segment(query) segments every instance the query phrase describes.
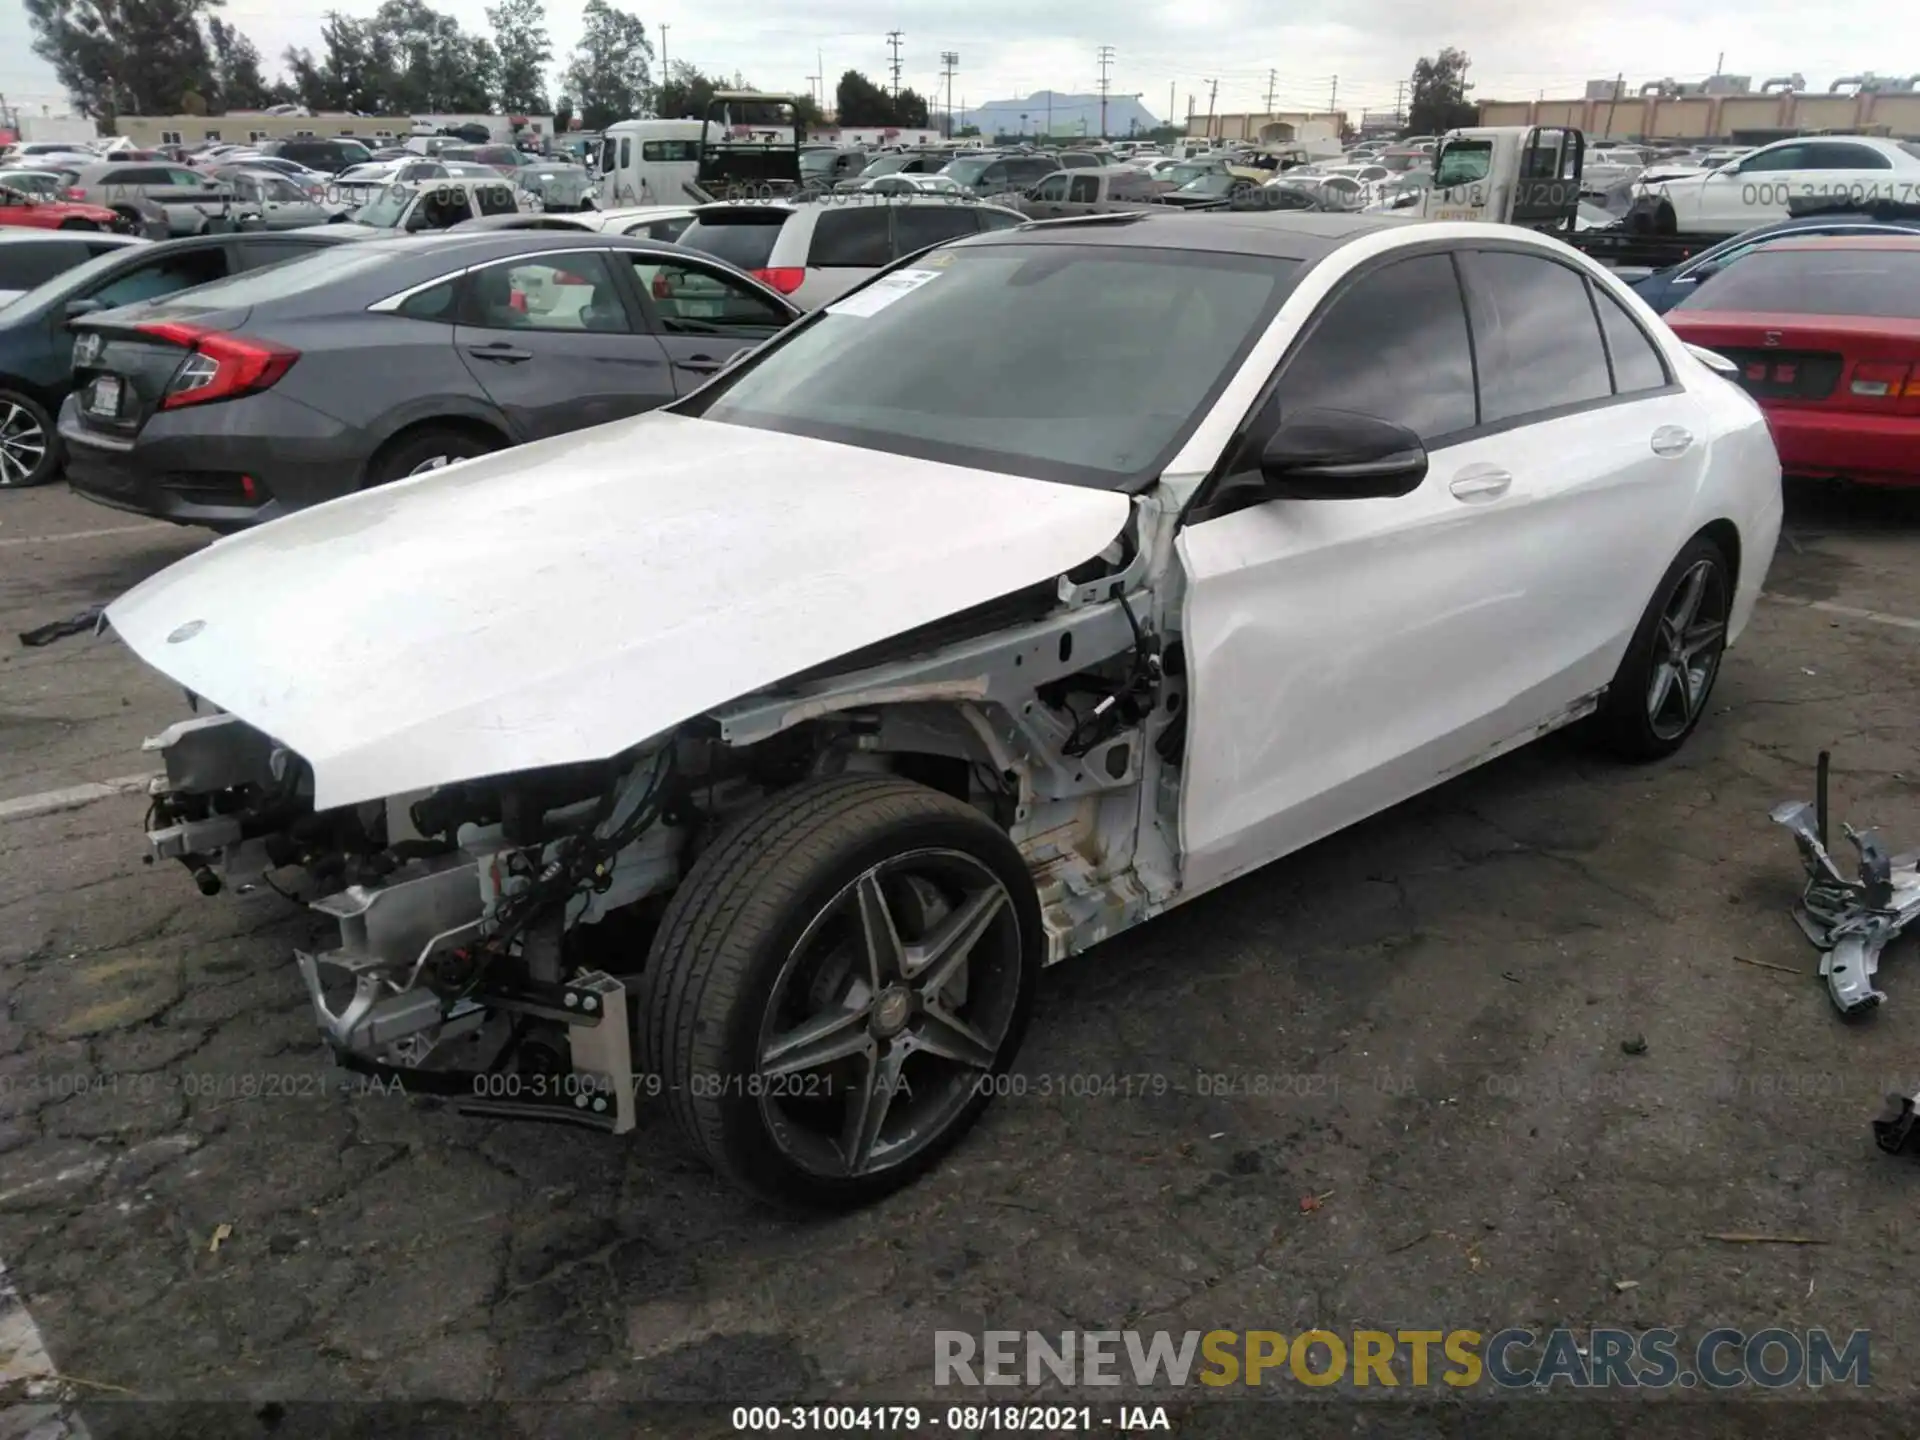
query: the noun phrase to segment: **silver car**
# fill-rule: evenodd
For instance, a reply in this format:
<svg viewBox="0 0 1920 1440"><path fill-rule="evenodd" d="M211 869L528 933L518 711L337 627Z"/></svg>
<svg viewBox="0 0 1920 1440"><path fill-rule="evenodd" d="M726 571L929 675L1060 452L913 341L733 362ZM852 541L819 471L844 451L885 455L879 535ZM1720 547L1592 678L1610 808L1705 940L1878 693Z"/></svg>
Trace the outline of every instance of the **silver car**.
<svg viewBox="0 0 1920 1440"><path fill-rule="evenodd" d="M324 204L283 175L271 170L232 166L218 169L214 175L231 189L236 212L243 227L273 230L294 229L326 222L344 207Z"/></svg>
<svg viewBox="0 0 1920 1440"><path fill-rule="evenodd" d="M152 238L213 233L236 228L232 192L223 182L184 165L155 161L95 164L79 169L69 191L69 196L120 211L129 221L151 236L158 219L166 231Z"/></svg>

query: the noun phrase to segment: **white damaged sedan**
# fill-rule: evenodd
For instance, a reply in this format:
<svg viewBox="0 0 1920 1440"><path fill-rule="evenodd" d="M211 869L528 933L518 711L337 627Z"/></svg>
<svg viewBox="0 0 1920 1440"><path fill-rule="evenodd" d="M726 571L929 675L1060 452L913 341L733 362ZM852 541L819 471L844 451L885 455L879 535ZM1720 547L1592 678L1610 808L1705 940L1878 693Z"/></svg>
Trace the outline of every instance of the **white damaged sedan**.
<svg viewBox="0 0 1920 1440"><path fill-rule="evenodd" d="M662 1103L716 1168L755 1194L795 1205L854 1205L907 1181L960 1138L1015 1058L1040 969L1557 727L1580 721L1623 757L1657 760L1686 741L1758 596L1782 518L1778 465L1761 413L1603 270L1552 239L1505 227L1309 214L1120 215L993 231L920 256L810 317L668 410L468 461L226 538L121 597L108 620L137 654L206 704L161 737L149 844L212 892L267 871L338 923L338 948L296 956L322 1033L343 1063L486 1111L630 1130L638 1104Z"/></svg>

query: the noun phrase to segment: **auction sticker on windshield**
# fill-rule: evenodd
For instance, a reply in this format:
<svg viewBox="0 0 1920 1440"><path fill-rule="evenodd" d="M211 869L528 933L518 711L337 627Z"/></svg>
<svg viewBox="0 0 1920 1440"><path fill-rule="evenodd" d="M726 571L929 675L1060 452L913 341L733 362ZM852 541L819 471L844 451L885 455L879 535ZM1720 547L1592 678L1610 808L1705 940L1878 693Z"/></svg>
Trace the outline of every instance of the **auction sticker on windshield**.
<svg viewBox="0 0 1920 1440"><path fill-rule="evenodd" d="M940 270L914 268L901 270L874 282L862 290L826 307L827 313L867 317L878 313L921 286L940 277Z"/></svg>

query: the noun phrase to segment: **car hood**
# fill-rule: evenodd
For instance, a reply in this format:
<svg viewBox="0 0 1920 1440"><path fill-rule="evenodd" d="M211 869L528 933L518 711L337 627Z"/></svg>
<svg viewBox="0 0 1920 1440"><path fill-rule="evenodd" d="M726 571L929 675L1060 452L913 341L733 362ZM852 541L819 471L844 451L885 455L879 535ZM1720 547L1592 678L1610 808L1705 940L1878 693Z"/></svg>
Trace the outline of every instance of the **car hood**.
<svg viewBox="0 0 1920 1440"><path fill-rule="evenodd" d="M331 807L494 774L609 757L703 711L875 643L1049 579L1093 557L1119 533L1130 509L1126 496L685 417L653 414L494 454L309 509L214 544L140 584L109 607L108 623L147 664L293 749L312 765L317 806Z"/></svg>

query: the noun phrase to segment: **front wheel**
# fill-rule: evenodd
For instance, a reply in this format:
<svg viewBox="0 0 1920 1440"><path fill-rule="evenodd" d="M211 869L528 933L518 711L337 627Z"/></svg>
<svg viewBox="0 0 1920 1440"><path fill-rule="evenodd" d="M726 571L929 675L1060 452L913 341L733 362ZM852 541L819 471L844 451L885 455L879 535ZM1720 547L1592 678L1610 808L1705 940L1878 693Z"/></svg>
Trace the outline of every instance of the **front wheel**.
<svg viewBox="0 0 1920 1440"><path fill-rule="evenodd" d="M877 1199L931 1167L972 1125L1005 1075L1027 1023L1044 948L1038 900L1019 850L985 816L957 799L890 776L861 775L808 783L775 795L725 833L699 858L675 894L654 941L642 985L640 1049L646 1073L658 1078L682 1132L719 1172L752 1194L788 1207L847 1208Z"/></svg>
<svg viewBox="0 0 1920 1440"><path fill-rule="evenodd" d="M1722 662L1735 584L1731 567L1718 545L1701 536L1687 546L1662 578L1594 721L1594 734L1607 749L1628 760L1655 760L1677 752L1703 716Z"/></svg>

